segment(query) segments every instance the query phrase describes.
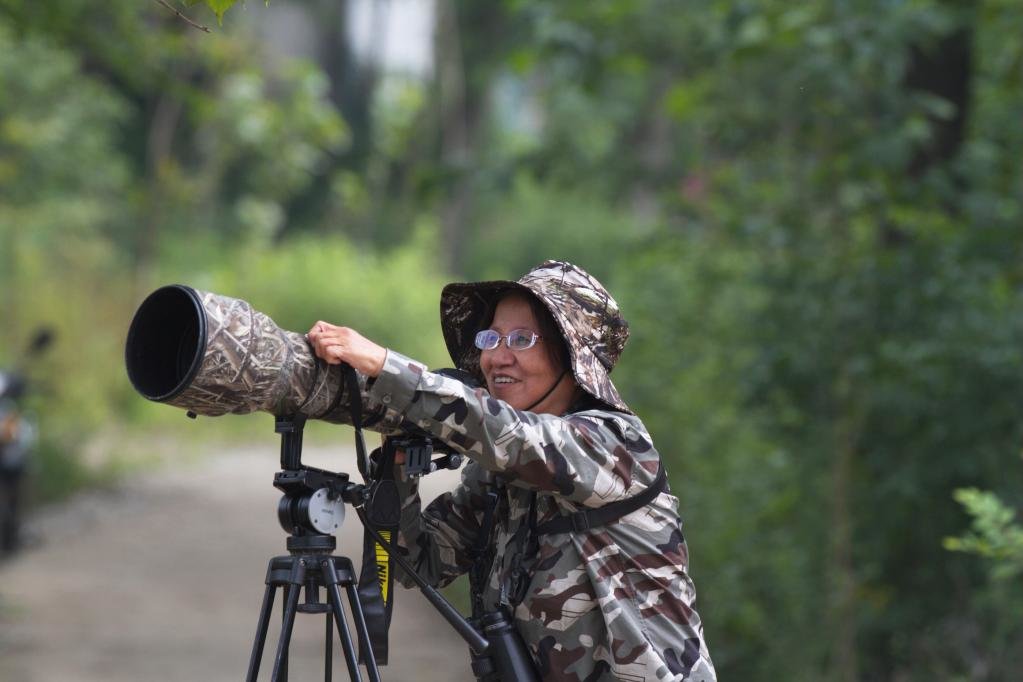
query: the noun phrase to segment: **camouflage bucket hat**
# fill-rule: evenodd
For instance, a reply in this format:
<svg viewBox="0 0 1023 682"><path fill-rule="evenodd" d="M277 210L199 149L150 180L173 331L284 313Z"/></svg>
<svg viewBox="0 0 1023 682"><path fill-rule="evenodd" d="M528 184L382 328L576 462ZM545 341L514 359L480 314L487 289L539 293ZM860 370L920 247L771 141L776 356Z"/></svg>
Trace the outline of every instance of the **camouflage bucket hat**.
<svg viewBox="0 0 1023 682"><path fill-rule="evenodd" d="M576 381L586 392L615 409L632 414L608 376L621 354L629 335L628 324L621 315L617 304L600 282L577 266L562 261L546 261L516 281L494 281L449 284L443 289L441 297L441 324L447 348L456 366L481 378L480 352L474 345L475 334L485 326L493 304L502 294L511 291L525 291L538 298L551 313L565 340L570 353L573 373Z"/></svg>

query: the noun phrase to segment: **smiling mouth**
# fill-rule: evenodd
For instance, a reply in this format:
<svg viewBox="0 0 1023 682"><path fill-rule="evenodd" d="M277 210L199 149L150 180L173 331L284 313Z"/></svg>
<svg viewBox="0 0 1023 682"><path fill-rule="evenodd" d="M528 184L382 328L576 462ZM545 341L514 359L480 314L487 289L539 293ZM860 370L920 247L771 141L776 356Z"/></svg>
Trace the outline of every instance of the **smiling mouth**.
<svg viewBox="0 0 1023 682"><path fill-rule="evenodd" d="M492 377L491 382L495 388L504 387L510 386L520 382L516 379L502 375Z"/></svg>

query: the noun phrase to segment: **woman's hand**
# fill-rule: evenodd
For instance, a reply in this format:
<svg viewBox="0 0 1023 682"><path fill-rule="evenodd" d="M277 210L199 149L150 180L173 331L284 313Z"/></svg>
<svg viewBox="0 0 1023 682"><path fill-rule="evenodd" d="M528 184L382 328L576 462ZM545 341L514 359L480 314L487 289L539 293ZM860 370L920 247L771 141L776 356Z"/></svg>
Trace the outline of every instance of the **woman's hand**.
<svg viewBox="0 0 1023 682"><path fill-rule="evenodd" d="M370 377L378 377L386 358L386 349L367 339L351 328L337 326L323 321L318 321L309 331L306 336L317 356L329 364L346 363L358 371Z"/></svg>

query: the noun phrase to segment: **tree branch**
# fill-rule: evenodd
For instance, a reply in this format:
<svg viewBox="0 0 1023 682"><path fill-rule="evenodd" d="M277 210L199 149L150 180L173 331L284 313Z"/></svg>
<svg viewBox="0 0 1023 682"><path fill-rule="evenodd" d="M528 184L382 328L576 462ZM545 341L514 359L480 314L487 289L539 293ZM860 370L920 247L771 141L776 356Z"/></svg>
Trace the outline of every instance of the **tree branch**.
<svg viewBox="0 0 1023 682"><path fill-rule="evenodd" d="M208 33L212 32L210 28L196 22L189 18L176 8L171 5L165 0L153 0L175 14L181 19L193 27Z"/></svg>

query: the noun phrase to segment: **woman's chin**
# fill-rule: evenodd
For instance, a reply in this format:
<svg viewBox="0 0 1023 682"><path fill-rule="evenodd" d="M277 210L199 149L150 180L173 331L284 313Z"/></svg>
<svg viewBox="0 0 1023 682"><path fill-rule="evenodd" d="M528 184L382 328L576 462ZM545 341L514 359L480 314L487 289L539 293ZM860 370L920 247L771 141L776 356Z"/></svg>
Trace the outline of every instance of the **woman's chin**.
<svg viewBox="0 0 1023 682"><path fill-rule="evenodd" d="M528 403L523 395L519 384L512 384L510 385L498 385L493 387L491 394L497 399L507 403L516 409L523 409Z"/></svg>

